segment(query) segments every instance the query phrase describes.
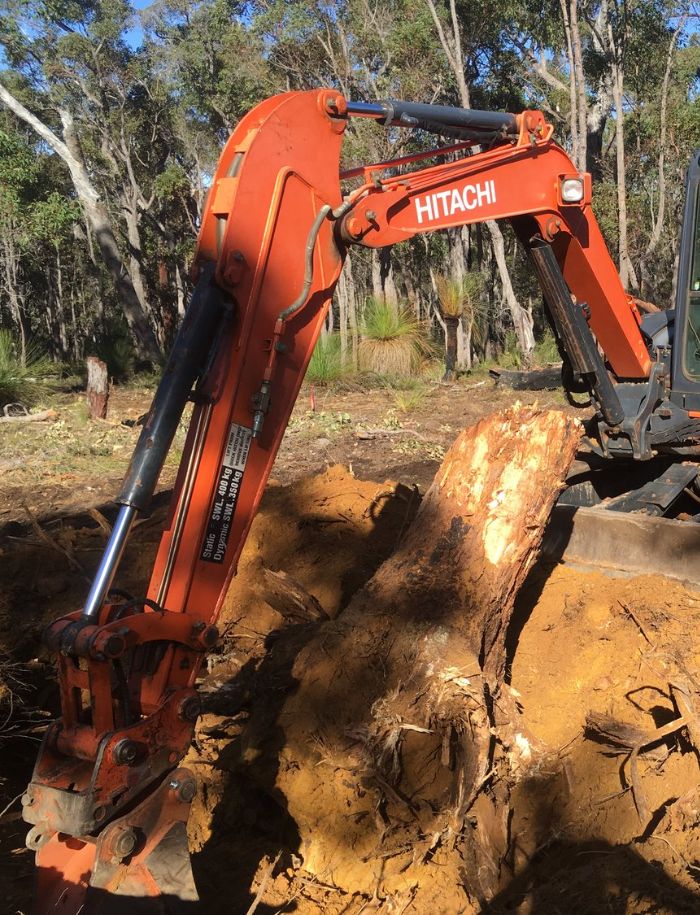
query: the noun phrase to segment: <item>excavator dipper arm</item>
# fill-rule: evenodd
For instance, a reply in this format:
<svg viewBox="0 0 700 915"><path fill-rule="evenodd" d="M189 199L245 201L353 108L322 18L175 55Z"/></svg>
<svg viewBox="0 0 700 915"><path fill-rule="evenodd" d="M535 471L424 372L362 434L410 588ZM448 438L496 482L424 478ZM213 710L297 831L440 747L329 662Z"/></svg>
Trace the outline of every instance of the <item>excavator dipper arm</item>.
<svg viewBox="0 0 700 915"><path fill-rule="evenodd" d="M422 232L484 220L510 218L527 244L547 246L552 287L562 299L561 271L570 290L590 307L590 323L617 375L642 379L650 367L632 303L623 291L590 209L590 183L551 140L551 129L538 112L510 115L398 103L350 104L334 90L287 93L264 101L241 121L222 153L202 220L194 268L198 283L120 493L118 518L84 608L50 625L45 642L57 653L62 716L48 729L23 805L38 869L37 914L134 911L134 899L189 902L197 898L187 856L185 823L195 788L194 776L179 765L189 745L200 707L195 687L202 660L217 641L216 621L269 475L350 244L390 245ZM146 508L188 398L194 403L184 452L146 598L136 601L111 588L133 519ZM362 181L343 197L340 176L341 141L350 115L370 117L384 124L433 131L460 141L445 149L344 173ZM395 176L381 177L390 168L462 151L460 158ZM580 369L607 376L595 345L580 352ZM560 331L575 340L582 315L563 304ZM478 153L476 142L490 144Z"/></svg>

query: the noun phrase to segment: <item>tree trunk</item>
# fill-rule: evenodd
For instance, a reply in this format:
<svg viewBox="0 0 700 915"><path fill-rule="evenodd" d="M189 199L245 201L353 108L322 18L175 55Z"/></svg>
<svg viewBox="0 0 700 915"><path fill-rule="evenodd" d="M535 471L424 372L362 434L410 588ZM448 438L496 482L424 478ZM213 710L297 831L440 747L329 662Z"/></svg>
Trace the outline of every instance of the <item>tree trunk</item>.
<svg viewBox="0 0 700 915"><path fill-rule="evenodd" d="M505 256L504 240L499 225L493 220L488 220L486 224L491 237L496 262L501 281L504 300L511 314L515 331L525 362L528 362L535 343L534 338L532 316L519 303L514 291ZM471 108L470 90L465 76L461 29L455 0L450 0L451 35L445 31L436 7L435 0L426 0L445 55L455 77L459 91L461 106L467 109ZM479 151L480 147L476 146L475 151Z"/></svg>
<svg viewBox="0 0 700 915"><path fill-rule="evenodd" d="M144 315L149 322L149 326L154 327L155 323L153 312L148 297L141 267L143 255L138 219L138 205L133 195L130 199L125 201L123 207L124 219L127 230L127 238L129 250L129 271L134 291ZM163 338L163 327L154 328L159 349L162 350L165 342Z"/></svg>
<svg viewBox="0 0 700 915"><path fill-rule="evenodd" d="M87 361L87 387L86 392L90 419L106 419L107 415L109 392L108 366L96 356L88 356Z"/></svg>
<svg viewBox="0 0 700 915"><path fill-rule="evenodd" d="M473 326L473 320L468 315L462 317L458 324L457 331L457 357L456 366L458 371L469 371L472 367L472 357L471 342Z"/></svg>
<svg viewBox="0 0 700 915"><path fill-rule="evenodd" d="M506 682L506 637L516 595L536 557L546 521L576 451L581 432L580 423L563 413L519 406L486 418L460 435L448 453L402 543L339 617L323 625L297 656L292 672L298 688L282 707L277 729L249 727L242 749L247 758L257 758L256 733L264 740L283 729L285 749L277 762L276 787L299 832L305 869L329 883L356 893L388 895L414 883L426 857L443 845L440 861L446 882L466 883L469 893L488 900L507 876L503 862L508 851L509 790L537 760L538 749L523 729L514 696Z"/></svg>
<svg viewBox="0 0 700 915"><path fill-rule="evenodd" d="M6 105L12 113L31 127L53 150L63 161L68 168L78 198L83 208L88 226L94 234L104 261L114 281L125 316L141 355L157 364L162 359L162 355L153 330L143 309L118 247L108 213L90 179L78 147L72 117L68 111L59 109L65 142L0 84L0 101Z"/></svg>
<svg viewBox="0 0 700 915"><path fill-rule="evenodd" d="M454 379L457 359L458 340L457 342L458 327L460 321L459 317L445 316L445 371L443 380L448 381Z"/></svg>
<svg viewBox="0 0 700 915"><path fill-rule="evenodd" d="M680 18L678 25L672 34L667 53L665 70L661 88L658 169L658 197L657 212L644 256L641 263L641 273L644 284L642 292L647 297L655 292L653 279L655 271L653 265L652 256L662 237L666 208L666 181L665 162L667 139L667 121L668 99L672 68L677 41L685 25L688 16L684 15Z"/></svg>
<svg viewBox="0 0 700 915"><path fill-rule="evenodd" d="M505 245L503 235L497 223L490 219L486 224L491 236L493 246L494 256L501 280L503 299L507 306L511 316L519 348L527 365L535 345L532 315L518 301L513 288L505 257Z"/></svg>
<svg viewBox="0 0 700 915"><path fill-rule="evenodd" d="M571 51L574 67L570 77L575 87L574 93L576 98L576 112L577 118L576 139L574 162L581 172L586 170L588 138L588 127L587 118L588 110L581 38L578 14L578 0L569 0L569 26L571 45Z"/></svg>
<svg viewBox="0 0 700 915"><path fill-rule="evenodd" d="M638 290L638 283L629 253L626 188L626 172L624 126L623 84L624 74L620 64L614 63L612 67L613 93L615 113L616 178L618 210L618 243L619 273L622 284L626 290Z"/></svg>

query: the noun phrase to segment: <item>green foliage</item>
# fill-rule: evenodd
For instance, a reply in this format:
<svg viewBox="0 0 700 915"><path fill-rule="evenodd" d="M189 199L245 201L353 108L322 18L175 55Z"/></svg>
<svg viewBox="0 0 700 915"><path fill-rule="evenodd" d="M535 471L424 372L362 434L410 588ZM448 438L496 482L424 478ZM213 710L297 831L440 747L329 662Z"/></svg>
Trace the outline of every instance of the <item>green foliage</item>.
<svg viewBox="0 0 700 915"><path fill-rule="evenodd" d="M421 405L428 393L428 388L424 385L420 385L407 390L394 390L393 394L393 398L396 409L403 414L409 413Z"/></svg>
<svg viewBox="0 0 700 915"><path fill-rule="evenodd" d="M360 369L385 376L394 377L411 376L419 370L422 361L431 354L432 349L423 328L407 308L381 299L371 298L366 301L360 332L361 336L358 353Z"/></svg>
<svg viewBox="0 0 700 915"><path fill-rule="evenodd" d="M40 241L46 241L56 246L70 237L72 227L80 219L80 208L77 202L66 198L57 192L53 190L46 199L38 201L33 205L30 214L31 233L33 238Z"/></svg>
<svg viewBox="0 0 700 915"><path fill-rule="evenodd" d="M94 353L107 364L109 374L116 382L124 382L128 380L134 375L136 362L133 342L119 322L114 322L104 332L93 347Z"/></svg>
<svg viewBox="0 0 700 915"><path fill-rule="evenodd" d="M479 309L479 301L483 291L484 281L483 275L478 270L466 273L462 279L455 279L443 274L436 276L436 284L439 306L443 317L465 317L469 320L473 320Z"/></svg>
<svg viewBox="0 0 700 915"><path fill-rule="evenodd" d="M554 336L551 330L547 328L542 337L535 345L532 355L532 361L534 365L544 366L550 363L559 363L561 359Z"/></svg>
<svg viewBox="0 0 700 915"><path fill-rule="evenodd" d="M350 371L350 367L342 355L340 338L338 334L326 334L319 337L307 369L306 376L306 381L319 385L329 385L339 380Z"/></svg>
<svg viewBox="0 0 700 915"><path fill-rule="evenodd" d="M24 188L35 183L37 179L38 165L36 156L28 144L23 141L21 137L0 128L0 184L7 188L12 187L18 189Z"/></svg>
<svg viewBox="0 0 700 915"><path fill-rule="evenodd" d="M141 10L124 0L5 0L0 11L0 47L3 85L62 139L67 139L58 111L70 114L90 179L112 222L126 272L138 271L152 324L167 347L178 321L176 304L191 258L199 217L220 149L239 119L263 99L278 92L332 85L353 98L392 97L459 105L464 90L442 43L428 2L393 0L368 6L365 0L271 0L262 4L230 0L160 0ZM646 251L659 207L662 88L670 43L684 8L656 0L624 4L617 0L604 8L599 4L579 4L586 100L601 125L596 134L591 117L588 169L594 172L593 204L614 261L619 238L615 122L609 95L612 61L618 60L624 70L626 179L630 257L641 281L640 296L663 306L670 302L687 157L700 143L700 107L697 103L700 56L696 17L686 18L672 57L666 109L665 178L666 197L661 235L651 257ZM0 107L0 321L43 343L52 356L82 361L96 339L116 378L128 377L133 367L131 336L121 317L123 303L93 237L89 238L68 169L33 129ZM443 314L460 317L474 355L482 359L504 339L510 321L488 231L474 225L458 239L471 270L462 284L450 279L456 232L428 234L395 246L381 262L382 280L390 261L394 283L419 331L395 333L366 309L359 358L363 368L418 373L425 358L423 320L429 315L435 329L433 276L437 276ZM572 145L567 39L560 4L460 2L453 7L461 35L461 59L472 106L491 110L545 110L564 149ZM352 119L344 136L342 167L383 161L436 146L436 138L419 131L386 130L369 120ZM543 326L540 292L512 233L504 232L506 261L517 299L532 309L537 327ZM376 253L350 248L353 281L346 315L355 315L370 290L377 290ZM334 341L325 341L314 356L308 378L342 376ZM450 3L435 2L435 13L449 36L454 26ZM513 336L506 340L505 360L520 361ZM605 46L611 37L617 46L614 54ZM408 172L429 163L408 164Z"/></svg>
<svg viewBox="0 0 700 915"><path fill-rule="evenodd" d="M517 336L514 330L508 330L505 335L503 351L497 362L500 366L507 369L520 369L523 365L523 359L518 344Z"/></svg>
<svg viewBox="0 0 700 915"><path fill-rule="evenodd" d="M37 345L29 345L26 349L25 360L21 359L17 342L8 330L0 328L0 408L14 402L28 407L32 406L48 395L53 388L51 377L56 375L58 368Z"/></svg>

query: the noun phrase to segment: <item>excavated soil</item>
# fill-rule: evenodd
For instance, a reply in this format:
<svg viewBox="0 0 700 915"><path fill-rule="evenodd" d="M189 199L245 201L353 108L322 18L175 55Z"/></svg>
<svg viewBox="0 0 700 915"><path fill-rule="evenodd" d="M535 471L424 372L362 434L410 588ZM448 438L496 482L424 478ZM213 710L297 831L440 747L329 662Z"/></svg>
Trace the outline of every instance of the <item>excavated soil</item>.
<svg viewBox="0 0 700 915"><path fill-rule="evenodd" d="M296 825L287 811L285 794L299 778L278 765L286 743L277 715L293 686L293 661L320 624L287 622L261 595L261 568L284 571L310 592L333 618L391 552L415 513L421 497L415 487L389 482L366 482L338 466L287 485L271 484L254 525L220 622L225 634L202 683L205 707L187 763L196 773L200 787L188 824L194 871L207 914L280 913L351 915L374 911L431 915L485 911L495 913L676 913L700 911L700 765L693 737L700 729L682 698L700 693L700 595L658 578L614 578L561 566L535 567L519 596L516 631L511 634L511 685L519 694L527 726L539 742L538 764L516 791L512 821L514 879L491 904L480 909L466 895L458 874L444 866L445 851L438 845L427 854L418 879L399 889L395 879L388 891L383 875L414 861L414 849L375 855L376 885L373 895L359 892L351 864L330 877L305 870ZM0 649L5 655L5 690L13 690L15 713L0 732L4 807L26 784L45 716L55 711L54 683L37 637L43 621L78 606L106 536L94 514L67 515L54 525L28 526L0 540ZM0 887L10 912L29 911L31 856L22 846L25 829L14 805L0 819ZM123 567L122 587L141 594L165 513L164 499L136 530ZM632 754L586 728L590 713L608 716L648 734L684 714L687 725ZM309 747L309 756L340 789L348 774L327 764L321 747ZM330 804L317 812L337 834L347 829L342 810ZM344 718L356 698L348 695Z"/></svg>

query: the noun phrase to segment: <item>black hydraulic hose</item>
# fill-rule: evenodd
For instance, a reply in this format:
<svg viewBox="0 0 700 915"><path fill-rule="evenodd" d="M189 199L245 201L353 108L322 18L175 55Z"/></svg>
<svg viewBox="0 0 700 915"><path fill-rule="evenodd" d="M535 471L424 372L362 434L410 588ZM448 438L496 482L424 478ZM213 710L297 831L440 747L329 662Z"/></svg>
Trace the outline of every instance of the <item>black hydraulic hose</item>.
<svg viewBox="0 0 700 915"><path fill-rule="evenodd" d="M335 220L341 218L357 201L353 198L349 198L335 209L327 204L321 207L308 233L305 248L305 273L302 288L295 300L287 308L280 312L278 320L285 321L294 315L306 303L313 279L313 262L316 243L323 222L329 215Z"/></svg>

